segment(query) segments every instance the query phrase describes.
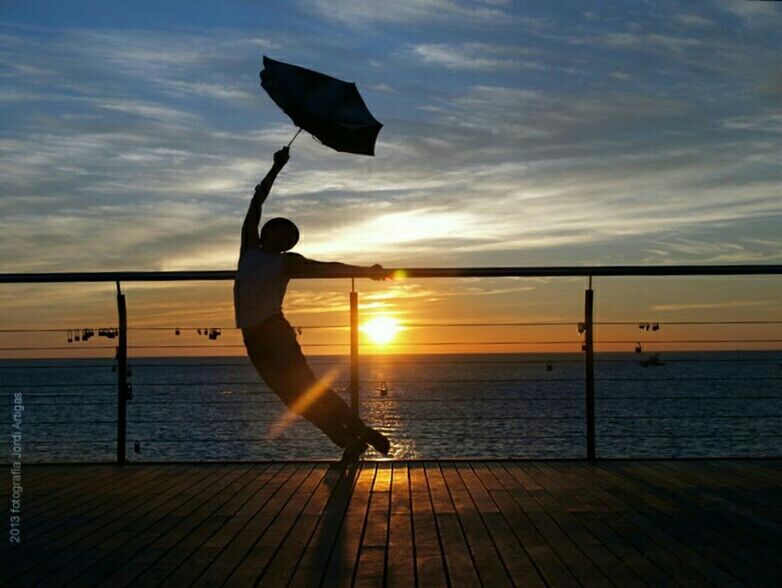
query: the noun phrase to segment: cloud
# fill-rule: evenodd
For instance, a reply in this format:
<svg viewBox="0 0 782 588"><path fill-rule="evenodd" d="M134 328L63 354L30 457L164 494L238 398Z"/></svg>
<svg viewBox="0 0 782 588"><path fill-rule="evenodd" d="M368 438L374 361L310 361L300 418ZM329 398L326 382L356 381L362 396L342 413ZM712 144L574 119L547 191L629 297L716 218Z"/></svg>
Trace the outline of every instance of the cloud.
<svg viewBox="0 0 782 588"><path fill-rule="evenodd" d="M617 33L613 32L604 34L602 38L605 43L611 46L638 49L651 49L658 48L667 50L676 53L681 53L702 45L703 41L697 38L676 36L656 33Z"/></svg>
<svg viewBox="0 0 782 588"><path fill-rule="evenodd" d="M731 129L769 133L782 133L782 113L760 113L746 116L732 117L723 121L723 124L726 128Z"/></svg>
<svg viewBox="0 0 782 588"><path fill-rule="evenodd" d="M670 263L671 258L681 263L710 263L727 264L771 262L782 259L782 242L774 240L750 239L743 237L736 237L733 241L717 240L707 230L701 230L700 236L694 230L689 237L675 237L664 240L654 239L650 248L650 255L644 262L649 263Z"/></svg>
<svg viewBox="0 0 782 588"><path fill-rule="evenodd" d="M389 93L399 93L386 83L380 83L382 84L377 84L370 86L370 89L380 92Z"/></svg>
<svg viewBox="0 0 782 588"><path fill-rule="evenodd" d="M733 309L776 306L777 302L772 300L732 300L721 302L708 302L652 305L651 310L657 312L676 312L694 310Z"/></svg>
<svg viewBox="0 0 782 588"><path fill-rule="evenodd" d="M632 75L626 72L615 70L609 74L611 78L616 79L622 81L627 81L632 79Z"/></svg>
<svg viewBox="0 0 782 588"><path fill-rule="evenodd" d="M690 13L679 13L674 16L675 21L683 25L691 27L711 27L715 25L713 21L701 15Z"/></svg>
<svg viewBox="0 0 782 588"><path fill-rule="evenodd" d="M174 124L192 124L200 119L198 115L158 104L140 100L130 99L100 99L93 102L99 108L119 112L154 120L158 122Z"/></svg>
<svg viewBox="0 0 782 588"><path fill-rule="evenodd" d="M535 68L540 67L538 64L517 58L530 55L531 51L522 47L500 46L481 43L466 43L461 45L441 44L422 44L411 46L411 53L425 64L440 66L451 69L486 70L492 71L519 68Z"/></svg>
<svg viewBox="0 0 782 588"><path fill-rule="evenodd" d="M779 23L782 12L776 2L760 1L734 0L719 0L718 4L726 11L742 19L748 24L755 26L773 26Z"/></svg>
<svg viewBox="0 0 782 588"><path fill-rule="evenodd" d="M342 0L335 2L328 0L305 0L305 7L313 9L326 18L354 26L375 22L386 23L412 23L434 21L456 23L472 26L478 23L500 23L509 18L508 13L498 8L503 3L486 3L482 7L452 0L397 0L392 7L384 0Z"/></svg>

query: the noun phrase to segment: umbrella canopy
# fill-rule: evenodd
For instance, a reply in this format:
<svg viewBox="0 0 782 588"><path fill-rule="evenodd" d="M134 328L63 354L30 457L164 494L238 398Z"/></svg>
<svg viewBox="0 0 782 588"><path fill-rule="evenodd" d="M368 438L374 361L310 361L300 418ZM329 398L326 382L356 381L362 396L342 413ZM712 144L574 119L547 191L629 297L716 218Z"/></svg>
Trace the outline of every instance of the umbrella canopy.
<svg viewBox="0 0 782 588"><path fill-rule="evenodd" d="M310 70L263 57L264 69L260 72L261 85L271 98L292 120L295 124L310 133L324 144L338 151L358 154L373 155L377 136L382 126L370 113L355 84L347 82Z"/></svg>

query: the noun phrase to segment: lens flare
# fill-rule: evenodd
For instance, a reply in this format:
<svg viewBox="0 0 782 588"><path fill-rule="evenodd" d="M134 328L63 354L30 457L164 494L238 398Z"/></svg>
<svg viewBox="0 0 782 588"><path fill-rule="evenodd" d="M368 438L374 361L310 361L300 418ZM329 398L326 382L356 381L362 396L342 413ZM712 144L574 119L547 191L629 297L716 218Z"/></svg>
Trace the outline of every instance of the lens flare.
<svg viewBox="0 0 782 588"><path fill-rule="evenodd" d="M269 429L266 439L274 439L278 437L302 414L311 406L313 405L324 392L337 378L341 372L341 368L334 368L317 381L312 387L300 395L296 402L276 420Z"/></svg>

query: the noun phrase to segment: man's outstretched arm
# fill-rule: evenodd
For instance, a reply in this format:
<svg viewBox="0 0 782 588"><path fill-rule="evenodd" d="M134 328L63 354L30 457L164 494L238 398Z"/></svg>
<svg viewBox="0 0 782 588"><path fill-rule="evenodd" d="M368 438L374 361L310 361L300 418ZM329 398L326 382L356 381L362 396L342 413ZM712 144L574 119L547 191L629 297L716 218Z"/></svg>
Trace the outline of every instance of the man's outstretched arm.
<svg viewBox="0 0 782 588"><path fill-rule="evenodd" d="M370 277L371 279L381 281L390 277L390 273L380 265L366 266L358 266L346 264L338 262L325 262L313 260L300 255L296 253L285 253L283 270L288 278L316 275L319 271L328 274L330 270L340 270L352 275Z"/></svg>
<svg viewBox="0 0 782 588"><path fill-rule="evenodd" d="M274 154L274 162L272 167L262 181L256 186L255 191L243 223L241 237L240 259L248 249L258 246L260 241L259 228L261 218L262 206L269 194L276 177L288 161L289 155L288 147L285 147Z"/></svg>

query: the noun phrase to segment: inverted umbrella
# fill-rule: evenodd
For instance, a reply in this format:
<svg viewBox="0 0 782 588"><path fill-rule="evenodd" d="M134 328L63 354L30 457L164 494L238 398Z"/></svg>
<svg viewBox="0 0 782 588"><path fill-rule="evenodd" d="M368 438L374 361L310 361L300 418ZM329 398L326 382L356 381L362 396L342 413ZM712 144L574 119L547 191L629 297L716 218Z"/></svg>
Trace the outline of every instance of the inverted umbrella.
<svg viewBox="0 0 782 588"><path fill-rule="evenodd" d="M373 155L377 136L383 125L372 116L354 83L347 82L301 67L273 60L265 56L263 60L264 68L260 73L261 85L271 98L292 120L301 129L306 130L322 143L338 151L358 154Z"/></svg>

